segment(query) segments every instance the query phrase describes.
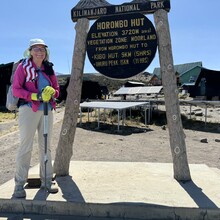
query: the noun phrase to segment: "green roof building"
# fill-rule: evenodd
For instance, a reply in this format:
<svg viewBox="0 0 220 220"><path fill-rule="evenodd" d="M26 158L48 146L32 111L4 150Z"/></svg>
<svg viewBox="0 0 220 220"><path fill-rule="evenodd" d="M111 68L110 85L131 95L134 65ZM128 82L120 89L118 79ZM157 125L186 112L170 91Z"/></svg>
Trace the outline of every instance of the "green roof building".
<svg viewBox="0 0 220 220"><path fill-rule="evenodd" d="M189 63L177 65L174 65L174 71L176 75L179 79L179 83L182 84L190 82L195 82L199 75L201 71L202 63L203 62L192 62L194 63ZM157 75L161 80L161 75L160 68L155 68L153 72L153 74Z"/></svg>

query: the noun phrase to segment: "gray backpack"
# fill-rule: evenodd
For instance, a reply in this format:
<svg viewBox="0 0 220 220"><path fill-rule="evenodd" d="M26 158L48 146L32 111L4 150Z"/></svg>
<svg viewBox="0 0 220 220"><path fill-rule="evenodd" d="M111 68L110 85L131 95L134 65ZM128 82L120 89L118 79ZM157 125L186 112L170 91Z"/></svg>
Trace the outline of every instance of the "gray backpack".
<svg viewBox="0 0 220 220"><path fill-rule="evenodd" d="M13 94L12 87L14 76L15 71L18 65L22 60L20 60L18 61L13 64L11 77L10 80L11 84L8 89L6 101L6 108L11 111L13 111L17 110L18 106L19 98L14 96Z"/></svg>

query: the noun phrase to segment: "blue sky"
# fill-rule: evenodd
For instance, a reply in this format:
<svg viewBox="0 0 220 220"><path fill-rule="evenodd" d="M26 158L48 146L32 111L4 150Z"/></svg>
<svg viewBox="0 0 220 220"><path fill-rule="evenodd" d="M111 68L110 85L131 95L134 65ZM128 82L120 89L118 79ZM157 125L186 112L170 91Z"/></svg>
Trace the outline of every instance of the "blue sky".
<svg viewBox="0 0 220 220"><path fill-rule="evenodd" d="M6 1L1 1L0 14L1 33L0 36L0 64L5 63L13 62L21 58L25 49L27 48L31 38L43 38L48 45L51 53L50 59L54 64L55 71L62 73L69 73L72 65L72 57L75 40L75 23L71 19L71 9L80 1L76 0L20 0L8 0ZM184 63L202 61L204 67L216 70L220 70L220 15L219 11L220 5L220 0L214 0L209 1L201 0L187 0L181 1L175 0L171 0L171 9L168 15L172 44L174 64L180 64ZM146 71L152 73L155 67L159 67L158 51L155 58ZM86 73L91 73L96 72L87 59L86 60L84 71ZM107 1L112 4L120 4L132 1L112 0ZM153 15L146 16L153 22ZM93 25L91 20L90 25Z"/></svg>

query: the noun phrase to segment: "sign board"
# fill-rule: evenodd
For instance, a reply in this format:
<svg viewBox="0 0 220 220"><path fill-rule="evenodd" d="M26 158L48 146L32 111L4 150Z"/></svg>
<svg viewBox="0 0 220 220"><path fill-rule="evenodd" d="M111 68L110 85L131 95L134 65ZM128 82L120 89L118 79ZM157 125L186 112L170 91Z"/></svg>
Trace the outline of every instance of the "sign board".
<svg viewBox="0 0 220 220"><path fill-rule="evenodd" d="M140 13L129 14L110 16L104 16L99 18L91 27L87 37L87 54L90 61L94 68L99 72L108 77L122 79L131 77L145 70L151 63L155 55L157 48L157 37L155 29L151 21L147 17Z"/></svg>
<svg viewBox="0 0 220 220"><path fill-rule="evenodd" d="M142 1L144 2L133 1L133 3L125 3L121 5L110 5L112 4L104 5L98 5L94 0L91 4L91 1L83 2L80 1L71 11L71 17L74 23L75 22L81 18L96 19L102 16L110 15L114 15L126 13L141 13L146 14L153 13L159 9L163 9L167 11L171 10L170 9L170 0L161 0L159 1Z"/></svg>

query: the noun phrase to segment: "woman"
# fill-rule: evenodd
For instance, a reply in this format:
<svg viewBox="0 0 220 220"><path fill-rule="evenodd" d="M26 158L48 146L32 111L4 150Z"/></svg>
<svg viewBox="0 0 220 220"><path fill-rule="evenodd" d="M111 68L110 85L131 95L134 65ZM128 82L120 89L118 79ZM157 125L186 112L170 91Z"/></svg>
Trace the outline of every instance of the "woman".
<svg viewBox="0 0 220 220"><path fill-rule="evenodd" d="M40 165L41 188L46 188L49 193L54 193L58 192L58 189L52 180L53 172L51 157L50 144L53 122L53 113L52 111L56 106L54 99L59 96L59 87L56 76L52 68L53 64L49 62L49 50L43 39L31 39L30 41L29 48L25 51L24 55L26 58L18 66L15 73L12 87L14 96L19 97L20 99L18 124L20 132L20 145L18 149L16 159L15 182L15 188L13 196L18 198L22 198L26 197L26 193L24 189L24 186L27 180L30 164L34 138L37 129L38 132L39 155ZM47 149L46 178L45 175L45 157L45 151L43 131L44 125L44 119L43 102L48 102L48 134Z"/></svg>

